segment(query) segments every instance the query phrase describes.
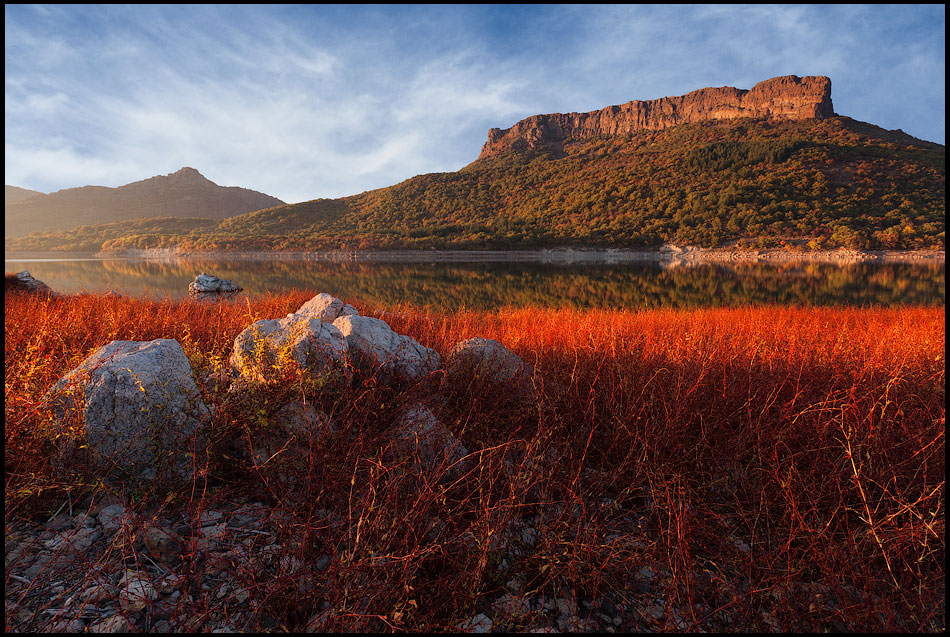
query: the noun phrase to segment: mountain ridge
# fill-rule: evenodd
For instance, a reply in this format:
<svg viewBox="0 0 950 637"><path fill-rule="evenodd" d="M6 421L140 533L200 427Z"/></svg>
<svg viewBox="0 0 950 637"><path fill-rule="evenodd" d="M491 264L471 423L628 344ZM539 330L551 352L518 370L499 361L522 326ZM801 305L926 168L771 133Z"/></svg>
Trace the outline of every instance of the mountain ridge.
<svg viewBox="0 0 950 637"><path fill-rule="evenodd" d="M5 236L18 237L37 231L51 231L66 230L85 225L95 225L143 218L176 217L219 219L284 204L282 200L260 192L236 186L220 186L209 180L194 168L184 167L178 171L164 175L158 175L113 188L93 185L63 189L46 194L40 193L14 201L9 201L9 193L5 202ZM14 187L7 186L7 194Z"/></svg>
<svg viewBox="0 0 950 637"><path fill-rule="evenodd" d="M35 196L46 194L41 192L10 185L5 185L5 204L13 203L31 198Z"/></svg>
<svg viewBox="0 0 950 637"><path fill-rule="evenodd" d="M482 148L479 159L496 157L510 150L524 150L546 146L556 146L568 139L588 139L602 135L620 135L642 130L659 130L682 124L713 120L728 120L742 118L799 119L819 119L835 116L831 96L831 79L824 76L800 76L791 75L772 78L758 83L748 90L731 87L708 87L675 97L665 97L654 100L637 100L584 113L560 113L530 116L505 129L493 128L488 131L488 140Z"/></svg>

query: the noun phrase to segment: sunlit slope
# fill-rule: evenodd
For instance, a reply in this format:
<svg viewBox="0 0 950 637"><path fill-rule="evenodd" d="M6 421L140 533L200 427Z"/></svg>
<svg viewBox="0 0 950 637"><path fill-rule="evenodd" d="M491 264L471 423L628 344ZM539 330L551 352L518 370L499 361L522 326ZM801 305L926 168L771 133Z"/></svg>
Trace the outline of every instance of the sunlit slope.
<svg viewBox="0 0 950 637"><path fill-rule="evenodd" d="M763 247L780 245L782 240L798 239L815 247L898 248L944 247L945 236L945 147L841 116L827 119L783 122L747 119L689 124L663 130L564 142L563 146L510 152L497 158L476 161L457 172L424 174L389 187L335 200L320 199L231 217L212 230L173 234L133 235L107 240L106 248L178 246L192 249L307 250L341 248L520 248L566 246L605 247L657 246L668 242L707 246L734 243Z"/></svg>

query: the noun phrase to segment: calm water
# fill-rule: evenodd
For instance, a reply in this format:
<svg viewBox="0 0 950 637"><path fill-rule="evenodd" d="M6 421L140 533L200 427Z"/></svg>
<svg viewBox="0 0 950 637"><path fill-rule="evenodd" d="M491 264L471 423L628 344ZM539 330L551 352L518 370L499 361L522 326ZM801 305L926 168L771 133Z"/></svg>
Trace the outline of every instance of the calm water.
<svg viewBox="0 0 950 637"><path fill-rule="evenodd" d="M594 307L622 308L722 306L761 304L894 306L912 304L945 305L945 265L861 264L838 266L825 264L765 265L707 265L666 268L652 264L559 265L532 263L330 263L287 260L249 261L216 259L167 261L134 259L114 260L84 259L56 260L6 260L5 272L26 270L58 292L113 291L139 297L187 297L187 286L201 271L231 280L244 288L243 296L298 289L315 292L326 291L343 298L382 304L408 303L446 307L486 308L503 306Z"/></svg>

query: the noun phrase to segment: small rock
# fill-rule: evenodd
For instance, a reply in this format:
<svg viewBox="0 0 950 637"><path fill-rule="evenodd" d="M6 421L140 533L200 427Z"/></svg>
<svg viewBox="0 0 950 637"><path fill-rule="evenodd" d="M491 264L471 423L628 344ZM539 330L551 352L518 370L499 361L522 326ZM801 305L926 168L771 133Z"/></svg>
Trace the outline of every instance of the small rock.
<svg viewBox="0 0 950 637"><path fill-rule="evenodd" d="M577 612L577 604L572 599L561 597L562 598L557 598L556 603L558 610L562 616L574 616Z"/></svg>
<svg viewBox="0 0 950 637"><path fill-rule="evenodd" d="M36 293L53 294L51 288L41 281L34 278L28 270L24 270L15 274L12 279L7 278L6 289L17 291Z"/></svg>
<svg viewBox="0 0 950 637"><path fill-rule="evenodd" d="M80 599L91 603L95 603L114 599L116 591L113 586L105 584L97 584L95 583L81 590Z"/></svg>
<svg viewBox="0 0 950 637"><path fill-rule="evenodd" d="M83 632L86 623L81 619L77 618L65 618L53 622L49 627L49 632L55 632L76 633Z"/></svg>
<svg viewBox="0 0 950 637"><path fill-rule="evenodd" d="M125 515L126 509L122 504L113 504L102 509L99 513L98 517L99 523L102 528L104 533L109 534L116 532L121 528L123 516Z"/></svg>
<svg viewBox="0 0 950 637"><path fill-rule="evenodd" d="M470 633L487 633L491 631L493 624L492 620L483 614L479 613L471 618L459 624L458 627L461 632Z"/></svg>
<svg viewBox="0 0 950 637"><path fill-rule="evenodd" d="M88 632L97 633L127 633L131 632L131 623L125 615L121 614L116 614L91 625Z"/></svg>
<svg viewBox="0 0 950 637"><path fill-rule="evenodd" d="M144 543L149 552L163 560L170 561L178 557L181 551L181 538L169 528L157 526L150 526L145 530L144 537Z"/></svg>
<svg viewBox="0 0 950 637"><path fill-rule="evenodd" d="M202 512L199 517L199 522L200 526L206 526L219 523L223 516L221 512L209 509Z"/></svg>
<svg viewBox="0 0 950 637"><path fill-rule="evenodd" d="M504 616L512 618L517 618L526 615L531 611L529 602L525 598L518 596L514 596L509 593L506 593L492 603L492 607L495 612Z"/></svg>
<svg viewBox="0 0 950 637"><path fill-rule="evenodd" d="M157 599L159 595L144 573L129 570L120 582L119 601L121 607L128 612L135 612L144 609L148 603Z"/></svg>
<svg viewBox="0 0 950 637"><path fill-rule="evenodd" d="M234 293L244 289L237 286L230 280L222 279L217 276L201 273L189 284L188 288L189 294L218 293Z"/></svg>

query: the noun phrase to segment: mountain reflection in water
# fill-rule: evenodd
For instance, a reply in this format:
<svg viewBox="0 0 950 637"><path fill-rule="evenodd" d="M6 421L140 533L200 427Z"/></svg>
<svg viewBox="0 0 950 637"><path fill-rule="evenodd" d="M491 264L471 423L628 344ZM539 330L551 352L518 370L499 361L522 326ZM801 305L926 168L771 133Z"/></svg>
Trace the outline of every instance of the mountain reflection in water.
<svg viewBox="0 0 950 637"><path fill-rule="evenodd" d="M945 264L865 263L842 265L803 263L778 265L746 264L729 265L709 264L665 268L655 264L430 263L338 263L291 260L250 261L198 259L173 261L151 260L44 260L6 261L6 272L27 270L56 291L69 293L113 291L139 297L185 297L188 285L201 271L234 281L248 295L294 290L325 291L348 300L361 300L382 305L406 304L452 308L485 308L509 306L600 308L700 307L757 304L885 306L945 304Z"/></svg>

